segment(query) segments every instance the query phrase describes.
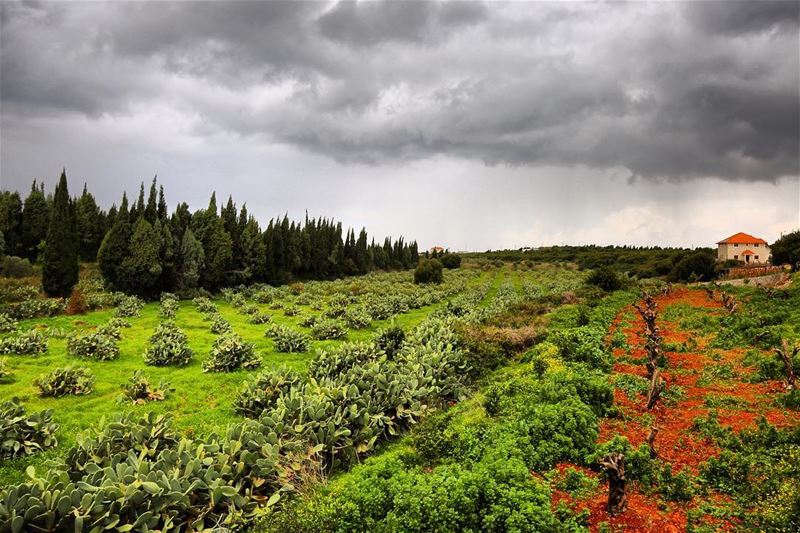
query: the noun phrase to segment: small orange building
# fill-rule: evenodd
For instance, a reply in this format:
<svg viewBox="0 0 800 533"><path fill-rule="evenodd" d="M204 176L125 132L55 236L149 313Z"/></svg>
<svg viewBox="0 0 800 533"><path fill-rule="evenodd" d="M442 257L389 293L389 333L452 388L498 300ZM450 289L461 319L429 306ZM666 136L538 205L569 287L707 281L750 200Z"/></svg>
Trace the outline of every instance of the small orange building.
<svg viewBox="0 0 800 533"><path fill-rule="evenodd" d="M768 243L763 239L741 232L739 232L723 240L718 242L718 261L733 260L741 261L747 264L769 264L771 257L771 252Z"/></svg>

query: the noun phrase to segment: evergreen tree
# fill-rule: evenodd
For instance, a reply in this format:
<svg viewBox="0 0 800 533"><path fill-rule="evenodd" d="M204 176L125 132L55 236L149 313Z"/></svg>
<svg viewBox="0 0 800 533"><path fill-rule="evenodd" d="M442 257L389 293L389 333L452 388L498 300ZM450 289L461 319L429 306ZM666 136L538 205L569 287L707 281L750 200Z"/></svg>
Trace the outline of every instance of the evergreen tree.
<svg viewBox="0 0 800 533"><path fill-rule="evenodd" d="M44 256L42 272L42 283L45 293L51 296L69 297L73 287L78 282L78 246L75 228L75 221L74 206L68 192L66 173L64 169L54 193L54 200L44 251Z"/></svg>
<svg viewBox="0 0 800 533"><path fill-rule="evenodd" d="M182 291L186 292L195 289L199 286L200 275L203 268L205 259L202 244L195 237L190 228L187 228L182 239L180 251L180 264L179 285Z"/></svg>
<svg viewBox="0 0 800 533"><path fill-rule="evenodd" d="M120 209L109 232L105 236L98 252L98 263L104 279L112 288L119 288L118 281L118 271L129 250L129 241L132 231L132 225L129 219L128 202L127 196L123 193Z"/></svg>
<svg viewBox="0 0 800 533"><path fill-rule="evenodd" d="M152 225L156 223L158 207L157 204L157 176L152 179L146 206L144 210L144 218Z"/></svg>
<svg viewBox="0 0 800 533"><path fill-rule="evenodd" d="M162 272L162 267L159 260L160 244L160 236L154 226L149 223L143 215L136 222L131 236L127 255L118 268L117 277L117 286L126 293L136 294L145 297L155 296L159 291L159 283Z"/></svg>
<svg viewBox="0 0 800 533"><path fill-rule="evenodd" d="M79 245L79 256L82 261L96 261L98 251L106 232L106 221L93 196L88 191L85 183L82 194L75 203L76 223Z"/></svg>
<svg viewBox="0 0 800 533"><path fill-rule="evenodd" d="M24 203L22 223L21 228L22 250L25 257L32 261L37 259L40 245L46 238L49 227L49 219L50 215L45 195L41 189L37 187L37 182L34 180L29 194Z"/></svg>
<svg viewBox="0 0 800 533"><path fill-rule="evenodd" d="M23 211L21 198L18 192L11 192L5 191L0 196L0 229L3 233L5 238L5 251L7 255L23 255L22 232Z"/></svg>
<svg viewBox="0 0 800 533"><path fill-rule="evenodd" d="M157 215L158 219L163 221L167 221L168 215L168 209L167 204L165 198L164 190L163 186L159 186L159 197L158 202Z"/></svg>

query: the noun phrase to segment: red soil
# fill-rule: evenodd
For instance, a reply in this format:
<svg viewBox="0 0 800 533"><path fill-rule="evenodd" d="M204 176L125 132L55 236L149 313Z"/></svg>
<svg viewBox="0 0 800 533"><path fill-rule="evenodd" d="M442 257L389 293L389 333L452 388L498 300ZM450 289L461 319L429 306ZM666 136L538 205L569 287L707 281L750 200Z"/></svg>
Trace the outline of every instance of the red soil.
<svg viewBox="0 0 800 533"><path fill-rule="evenodd" d="M797 416L775 407L774 396L782 390L780 382L750 383L745 380L752 370L742 365L745 350L707 350L710 339L695 336L692 332L680 331L675 323L659 319L658 324L665 342L680 344L693 337L698 346L694 351L685 353L666 352L667 367L662 374L668 386L680 386L685 394L673 405L661 400L653 410L647 411L644 397L630 398L623 390L615 389L615 402L621 413L621 417L604 419L600 427L599 442L605 442L617 435L625 436L635 448L644 443L649 431L646 415L652 417L660 429L654 444L661 460L671 464L674 473L686 468L695 475L704 461L719 454L720 450L693 428L694 419L708 415L707 399L721 398L725 401L716 409L720 423L736 431L754 426L761 415L777 427L798 424ZM590 513L590 530L597 531L600 523L607 522L613 531L639 532L656 531L663 533L686 531L687 511L698 503L666 505L655 496L644 495L634 487L629 493L628 511L612 518L606 511L607 486L602 485L591 497L578 502L562 491L554 491L553 505L563 502L578 510L588 509ZM704 292L699 290L677 289L669 294L655 297L660 312L672 304L686 304L716 314L726 313L721 303L709 300ZM642 338L643 322L636 312L629 328L620 328L623 315L631 316L630 309L625 309L615 318L610 331L622 329L631 348L629 359L646 359ZM645 365L616 362L614 372L646 377ZM704 375L704 369L728 364L735 378L727 380ZM722 496L713 493L706 498L718 501ZM615 357L623 355L622 350L615 350ZM560 473L565 467L573 465L559 465Z"/></svg>

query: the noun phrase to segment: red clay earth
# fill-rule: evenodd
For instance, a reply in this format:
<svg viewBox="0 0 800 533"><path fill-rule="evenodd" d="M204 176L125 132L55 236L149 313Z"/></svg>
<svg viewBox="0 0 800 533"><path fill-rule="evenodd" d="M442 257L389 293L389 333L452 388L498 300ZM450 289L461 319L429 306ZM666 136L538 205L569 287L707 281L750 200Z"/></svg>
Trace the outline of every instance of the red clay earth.
<svg viewBox="0 0 800 533"><path fill-rule="evenodd" d="M645 415L652 417L660 429L654 444L661 460L671 464L674 473L686 469L695 475L703 462L719 453L719 449L710 441L693 429L695 418L707 416L710 410L705 401L708 394L730 399L731 405L717 409L720 423L738 432L747 427L753 427L761 415L777 427L797 424L797 417L775 407L774 396L783 390L780 382L750 383L743 380L753 371L742 364L745 349L713 350L706 349L711 339L698 337L691 332L679 331L677 324L661 319L657 322L665 343L680 344L693 337L698 346L691 352L666 352L667 368L661 373L669 386L680 386L684 393L679 401L671 404L662 400L650 412L646 409L644 397L630 398L620 389L615 389L615 402L622 415L618 418L602 420L598 442L605 442L617 435L625 436L635 448L645 442L650 426ZM562 491L554 491L553 505L563 502L577 510L589 509L590 531L598 531L601 523L606 522L612 531L637 532L657 531L665 533L686 531L687 513L696 503L666 505L655 496L644 495L634 487L630 492L627 511L613 518L606 511L607 486L602 484L594 494L582 500L575 500ZM612 323L611 332L622 329L631 348L627 360L646 360L642 334L644 326L641 316L627 308L621 311ZM682 304L705 309L710 313L721 314L726 312L720 302L710 300L702 290L676 289L669 294L655 297L660 314L671 305ZM646 377L645 365L618 361L625 352L617 348L614 372ZM727 364L732 368L735 378L728 380L712 378L701 381L704 369ZM632 318L630 327L621 328L624 314ZM711 499L720 500L725 498L713 493ZM574 465L559 465L559 473L569 466ZM728 529L725 524L716 524L723 530Z"/></svg>

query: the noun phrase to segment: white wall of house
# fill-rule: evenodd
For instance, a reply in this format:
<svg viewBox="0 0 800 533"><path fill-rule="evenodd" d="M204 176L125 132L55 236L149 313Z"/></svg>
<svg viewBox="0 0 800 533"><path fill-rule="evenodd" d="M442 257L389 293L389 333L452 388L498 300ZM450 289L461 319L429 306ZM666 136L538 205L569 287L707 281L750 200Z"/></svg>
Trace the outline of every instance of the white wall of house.
<svg viewBox="0 0 800 533"><path fill-rule="evenodd" d="M769 263L771 256L771 252L769 246L765 244L759 244L755 243L745 244L740 243L738 244L718 244L718 260L722 261L729 260L737 260L747 262L746 256L742 255L745 250L750 250L755 253L750 258L749 263L756 264L762 264Z"/></svg>

